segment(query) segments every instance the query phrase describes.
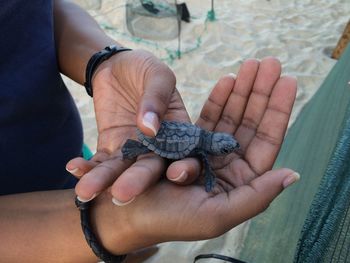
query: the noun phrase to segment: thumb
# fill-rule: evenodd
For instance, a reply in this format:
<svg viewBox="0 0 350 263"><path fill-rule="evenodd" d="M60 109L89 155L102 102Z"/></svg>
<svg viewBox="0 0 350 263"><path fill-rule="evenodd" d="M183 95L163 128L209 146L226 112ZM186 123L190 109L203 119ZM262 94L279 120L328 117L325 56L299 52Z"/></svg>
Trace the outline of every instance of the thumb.
<svg viewBox="0 0 350 263"><path fill-rule="evenodd" d="M286 188L300 179L300 175L291 169L283 168L280 169L269 171L255 179L251 181L249 185L241 186L230 192L229 197L229 201L230 211L232 211L231 218L232 221L238 224L251 218L264 211L277 196ZM240 210L240 214L236 212Z"/></svg>
<svg viewBox="0 0 350 263"><path fill-rule="evenodd" d="M164 64L160 62L154 62L150 67L150 68L145 75L144 84L144 92L142 96L138 106L137 117L137 125L140 130L144 133L149 136L155 136L158 131L160 127L160 122L163 118L168 109L171 99L175 91L176 79L174 73Z"/></svg>

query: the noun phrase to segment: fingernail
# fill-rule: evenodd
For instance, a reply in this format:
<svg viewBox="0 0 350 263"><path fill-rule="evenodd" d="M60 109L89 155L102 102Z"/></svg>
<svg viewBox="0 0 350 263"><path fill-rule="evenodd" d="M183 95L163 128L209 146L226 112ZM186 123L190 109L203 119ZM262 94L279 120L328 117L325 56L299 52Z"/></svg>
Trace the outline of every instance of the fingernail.
<svg viewBox="0 0 350 263"><path fill-rule="evenodd" d="M288 175L286 179L284 179L283 184L282 182L284 188L286 188L294 183L300 179L300 174L296 172L293 173L289 175Z"/></svg>
<svg viewBox="0 0 350 263"><path fill-rule="evenodd" d="M185 171L181 172L179 176L175 178L169 180L176 182L183 182L187 179L188 175L189 174Z"/></svg>
<svg viewBox="0 0 350 263"><path fill-rule="evenodd" d="M70 173L75 176L81 176L82 175L82 171L78 168L73 168L75 169L69 170L67 167L66 170Z"/></svg>
<svg viewBox="0 0 350 263"><path fill-rule="evenodd" d="M67 168L66 169L69 173L74 174L79 170L79 168L75 168L71 170Z"/></svg>
<svg viewBox="0 0 350 263"><path fill-rule="evenodd" d="M159 128L159 122L157 114L156 114L153 112L146 112L144 116L143 117L143 125L152 130L155 136L156 135Z"/></svg>
<svg viewBox="0 0 350 263"><path fill-rule="evenodd" d="M133 200L134 202L135 197L134 197L128 201L124 202L120 201L114 197L112 199L113 204L114 204L118 206L124 206L130 204Z"/></svg>
<svg viewBox="0 0 350 263"><path fill-rule="evenodd" d="M96 193L94 194L93 194L91 198L87 199L82 198L79 196L77 196L77 199L80 201L86 203L84 202L88 202L94 199L97 195L97 193Z"/></svg>
<svg viewBox="0 0 350 263"><path fill-rule="evenodd" d="M237 78L237 75L233 73L229 73L228 75L235 79Z"/></svg>

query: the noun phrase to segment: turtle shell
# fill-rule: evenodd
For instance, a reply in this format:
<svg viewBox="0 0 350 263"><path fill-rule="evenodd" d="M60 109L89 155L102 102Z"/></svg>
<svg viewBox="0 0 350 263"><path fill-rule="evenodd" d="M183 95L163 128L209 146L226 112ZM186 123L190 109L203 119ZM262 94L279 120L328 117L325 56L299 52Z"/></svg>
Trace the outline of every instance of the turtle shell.
<svg viewBox="0 0 350 263"><path fill-rule="evenodd" d="M184 158L190 154L198 145L200 141L201 133L202 129L192 124L188 123L177 122L169 121L163 121L159 130L156 137L150 137L146 136L139 130L137 130L138 140L149 149L162 157L170 159L180 159Z"/></svg>

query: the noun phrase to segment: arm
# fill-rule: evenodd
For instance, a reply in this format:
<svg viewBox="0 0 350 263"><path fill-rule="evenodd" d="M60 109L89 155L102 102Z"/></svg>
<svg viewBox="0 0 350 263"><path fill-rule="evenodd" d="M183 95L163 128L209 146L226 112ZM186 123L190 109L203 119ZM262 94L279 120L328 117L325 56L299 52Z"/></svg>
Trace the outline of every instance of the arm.
<svg viewBox="0 0 350 263"><path fill-rule="evenodd" d="M249 60L242 65L236 81L232 77L225 77L219 81L204 106L198 124L207 129L234 133L242 147L242 153L233 153L226 158L212 159L218 182L213 192L207 193L199 182L182 187L163 180L127 205L121 206L114 206L111 201L111 194L105 191L95 199L91 212L92 228L106 249L115 254L123 254L158 243L176 240L201 240L219 236L239 224L263 211L278 194L298 179L300 175L289 169L270 170L282 144L296 92L296 80L289 77L280 77L280 63L268 57L260 62ZM0 197L0 262L18 262L25 258L27 262L97 262L85 241L80 226L79 212L73 204L74 194L72 190L66 190L12 195ZM138 166L128 168L130 176L149 173L159 174L164 170L158 159L143 157ZM128 164L119 158L114 158L109 161L105 167L119 175L127 168ZM256 120L256 125L246 126L248 116L252 120ZM145 169L146 162L153 169ZM261 96L262 91L269 96ZM237 107L234 112L231 107ZM112 185L111 192L115 191Z"/></svg>
<svg viewBox="0 0 350 263"><path fill-rule="evenodd" d="M119 150L126 140L135 135L136 126L148 135L154 136L160 125L160 121L165 118L169 120L190 121L187 112L180 96L175 86L176 80L172 71L163 63L149 52L139 50L117 53L100 65L94 74L93 83L93 98L98 131L97 152L92 160L101 163L108 157L117 155ZM74 4L63 0L54 0L55 37L60 71L79 83L83 83L86 64L92 55L106 46L117 42L105 34L94 20L83 10ZM162 173L153 173L142 177L142 184L135 175L124 175L119 179L107 176L103 168L92 171L77 187L77 194L83 199L89 199L95 194L103 191L117 180L118 188L121 194L118 198L121 202L125 202L144 192L157 181ZM67 168L74 172L75 177L84 175L84 170L76 169L78 165L73 161ZM103 166L109 165L104 163Z"/></svg>
<svg viewBox="0 0 350 263"><path fill-rule="evenodd" d="M61 72L82 85L85 80L85 68L90 57L95 53L112 44L119 44L114 40L106 35L93 18L77 5L68 1L62 0L54 0L54 7L55 40L59 64Z"/></svg>
<svg viewBox="0 0 350 263"><path fill-rule="evenodd" d="M89 248L82 234L79 221L79 211L75 208L73 200L75 193L71 190L63 191L37 192L4 196L0 196L0 244L1 262L18 262L24 260L27 262L54 262L60 260L67 262L81 258L82 262L91 262L96 261Z"/></svg>
<svg viewBox="0 0 350 263"><path fill-rule="evenodd" d="M38 192L10 195L0 197L0 253L1 257L0 262L34 262L38 263L43 262L97 262L97 259L88 245L84 237L80 224L80 214L74 203L74 199L75 195L73 190ZM92 210L91 215L92 224L96 231L102 233L109 233L102 236L105 247L110 247L110 244L116 244L111 251L115 253L125 253L127 248L121 245L127 245L127 241L132 239L131 233L126 233L125 228L118 227L120 221L123 217L111 203L110 198L102 200L103 196L102 194L97 203ZM114 238L121 238L124 236L124 240L114 240ZM112 214L118 212L118 216ZM116 230L112 231L112 225ZM129 237L126 239L123 233ZM126 226L125 222L121 225ZM107 217L105 213L109 213Z"/></svg>

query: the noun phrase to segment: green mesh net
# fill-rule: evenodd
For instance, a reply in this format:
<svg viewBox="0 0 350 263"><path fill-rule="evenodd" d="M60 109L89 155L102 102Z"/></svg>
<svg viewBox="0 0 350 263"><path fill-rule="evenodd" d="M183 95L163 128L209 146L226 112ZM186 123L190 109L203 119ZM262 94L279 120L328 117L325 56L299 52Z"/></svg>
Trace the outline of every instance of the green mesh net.
<svg viewBox="0 0 350 263"><path fill-rule="evenodd" d="M211 9L201 15L192 16L184 1L170 0L125 0L121 1L103 0L74 0L74 2L89 11L92 16L96 18L102 28L109 34L117 38L122 44L124 39L134 42L155 52L159 58L169 64L185 55L193 52L199 49L202 44L202 38L208 30L208 22L216 21L216 14L214 8L214 0L203 1L203 5L211 4ZM193 22L198 24L198 21L203 21L203 30L197 30L195 34L188 35L181 32L188 22ZM120 9L125 9L125 26L120 20Z"/></svg>
<svg viewBox="0 0 350 263"><path fill-rule="evenodd" d="M301 234L295 259L295 263L330 262L350 262L350 215L349 211L350 205L350 108L348 108L343 128L336 147L320 185L318 192L315 196Z"/></svg>
<svg viewBox="0 0 350 263"><path fill-rule="evenodd" d="M300 182L288 189L274 201L266 212L251 221L248 233L240 257L248 262L270 263L291 262L305 263L324 262L350 262L350 215L349 211L350 191L350 103L350 48L349 46L327 77L315 95L304 108L293 125L289 130L275 165L276 168L283 167L290 167L301 174Z"/></svg>
<svg viewBox="0 0 350 263"><path fill-rule="evenodd" d="M350 158L350 102L346 100L345 104L347 108L342 123L337 142L317 192L312 203L301 233L294 262L296 263L329 262L337 262L341 263L350 262ZM342 59L344 61L347 55L346 63L338 70L344 74L338 77L343 78L344 89L347 94L350 93L350 68L348 60L350 53L350 48L349 46ZM341 90L340 86L331 88ZM340 117L342 113L336 114ZM332 103L339 103L336 100ZM335 129L333 133L338 133ZM327 125L327 121L323 124Z"/></svg>
<svg viewBox="0 0 350 263"><path fill-rule="evenodd" d="M200 47L202 35L207 29L206 25L207 21L215 21L216 19L214 8L214 0L211 0L211 9L208 11L203 32L196 38L195 46L182 50L181 47L181 26L183 21L190 22L191 16L185 2L181 3L177 1L155 0L126 0L126 24L129 32L141 42L149 41L148 45L153 43L151 41L159 41L170 40L176 38L178 39L178 47L176 51L166 49L168 56L167 58L160 58L170 63L176 58L181 58L182 54L186 54L195 50ZM153 42L158 47L162 45L158 43Z"/></svg>
<svg viewBox="0 0 350 263"><path fill-rule="evenodd" d="M176 5L176 1L168 2L169 1L130 0L126 0L126 22L127 28L132 35L137 37L154 40L170 40L179 37L181 28L181 9L178 9Z"/></svg>

